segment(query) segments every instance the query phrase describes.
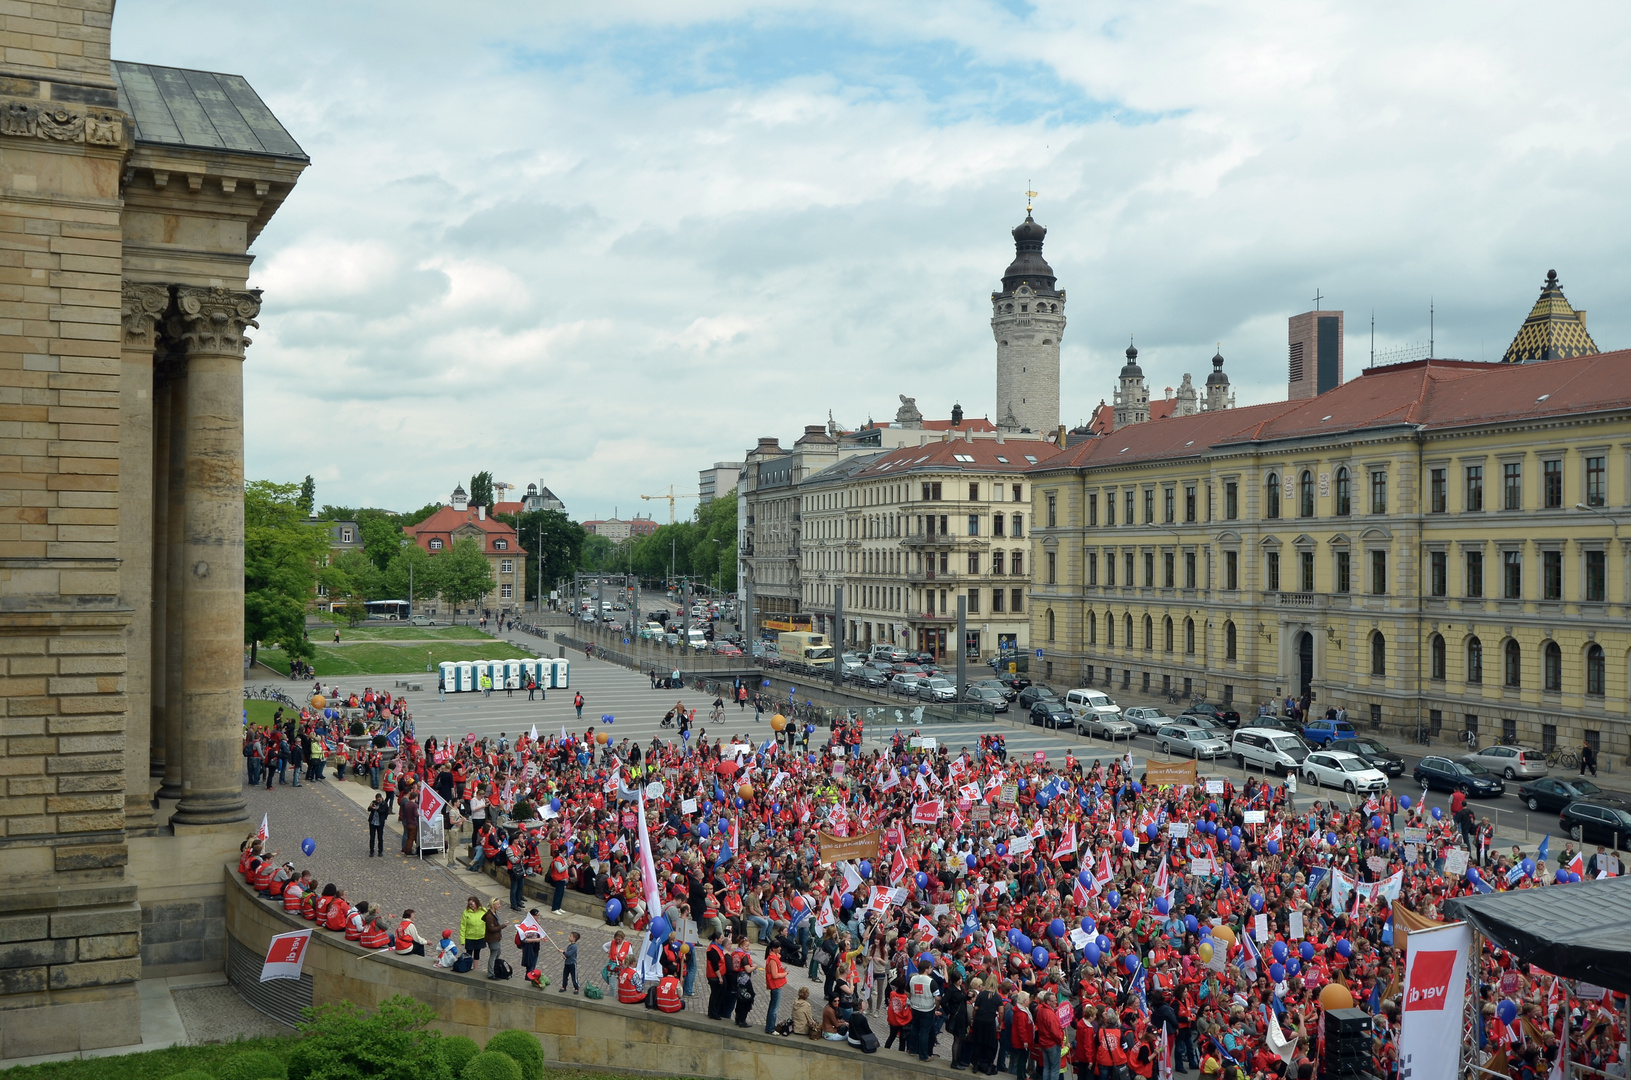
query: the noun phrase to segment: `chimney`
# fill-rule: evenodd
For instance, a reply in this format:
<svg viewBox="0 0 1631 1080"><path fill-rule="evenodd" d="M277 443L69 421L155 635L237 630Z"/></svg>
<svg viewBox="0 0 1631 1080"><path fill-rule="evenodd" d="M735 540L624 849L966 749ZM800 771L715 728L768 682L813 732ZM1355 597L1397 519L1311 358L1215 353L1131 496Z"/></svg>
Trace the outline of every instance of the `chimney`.
<svg viewBox="0 0 1631 1080"><path fill-rule="evenodd" d="M960 404L954 404L951 415L951 423L955 426L962 424L964 414ZM1582 318L1582 325L1584 321Z"/></svg>
<svg viewBox="0 0 1631 1080"><path fill-rule="evenodd" d="M477 506L478 520L485 520L485 506Z"/></svg>
<svg viewBox="0 0 1631 1080"><path fill-rule="evenodd" d="M1059 424L1057 431L1056 445L1062 448L1066 446L1067 430L1064 424Z"/></svg>
<svg viewBox="0 0 1631 1080"><path fill-rule="evenodd" d="M1004 436L1000 428L995 431L995 442L1002 445L1005 441Z"/></svg>
<svg viewBox="0 0 1631 1080"><path fill-rule="evenodd" d="M970 442L974 441L974 433L971 427L964 432L965 441Z"/></svg>

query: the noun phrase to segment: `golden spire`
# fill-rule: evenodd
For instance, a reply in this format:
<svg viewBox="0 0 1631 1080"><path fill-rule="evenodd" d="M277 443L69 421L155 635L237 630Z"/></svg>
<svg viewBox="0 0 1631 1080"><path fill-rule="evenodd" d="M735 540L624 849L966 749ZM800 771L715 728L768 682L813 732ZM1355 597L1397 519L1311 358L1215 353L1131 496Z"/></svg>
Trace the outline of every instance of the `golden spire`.
<svg viewBox="0 0 1631 1080"><path fill-rule="evenodd" d="M1027 199L1027 215L1029 216L1032 212L1032 200L1039 194L1035 191L1030 189L1030 182L1028 179L1027 184L1027 191L1025 192Z"/></svg>

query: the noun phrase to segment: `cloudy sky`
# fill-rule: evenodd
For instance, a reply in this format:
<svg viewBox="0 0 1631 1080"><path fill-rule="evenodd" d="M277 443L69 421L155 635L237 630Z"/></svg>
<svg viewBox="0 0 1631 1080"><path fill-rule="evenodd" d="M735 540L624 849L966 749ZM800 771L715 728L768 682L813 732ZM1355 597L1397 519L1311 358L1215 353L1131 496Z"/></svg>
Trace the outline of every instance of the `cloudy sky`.
<svg viewBox="0 0 1631 1080"><path fill-rule="evenodd" d="M1438 356L1498 359L1553 266L1603 349L1631 344L1625 257L1631 8L1582 2L1542 17L1533 3L1137 3L634 0L494 4L285 0L256 10L215 0L120 0L113 36L116 58L244 74L312 157L312 166L259 241L251 283L266 290L262 324L246 368L249 476L318 480L320 501L413 509L484 468L520 487L542 479L578 518L667 510L638 494L694 490L698 468L741 455L762 434L790 440L808 423L890 418L904 392L929 416L994 414L994 351L987 314L1030 183L1068 309L1062 401L1067 424L1108 396L1130 333L1157 394L1189 370L1200 380L1219 341L1242 405L1284 396L1285 318L1310 307L1316 290L1347 314L1347 373L1367 363L1373 310L1379 349L1425 344L1434 301Z"/></svg>

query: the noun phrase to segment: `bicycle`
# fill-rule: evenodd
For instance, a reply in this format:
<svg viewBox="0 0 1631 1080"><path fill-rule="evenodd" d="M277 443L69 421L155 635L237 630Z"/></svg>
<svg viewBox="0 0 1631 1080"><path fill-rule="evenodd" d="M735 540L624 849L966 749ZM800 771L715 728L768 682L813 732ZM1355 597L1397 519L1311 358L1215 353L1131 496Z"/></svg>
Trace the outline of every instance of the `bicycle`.
<svg viewBox="0 0 1631 1080"><path fill-rule="evenodd" d="M1167 698L1168 703L1177 704L1181 699L1182 695L1177 689L1168 691Z"/></svg>
<svg viewBox="0 0 1631 1080"><path fill-rule="evenodd" d="M1577 768L1580 762L1576 753L1554 749L1546 754L1546 760L1548 767L1562 767L1568 769Z"/></svg>
<svg viewBox="0 0 1631 1080"><path fill-rule="evenodd" d="M1477 731L1466 731L1464 738L1464 742L1469 753L1476 753L1478 749L1479 737Z"/></svg>

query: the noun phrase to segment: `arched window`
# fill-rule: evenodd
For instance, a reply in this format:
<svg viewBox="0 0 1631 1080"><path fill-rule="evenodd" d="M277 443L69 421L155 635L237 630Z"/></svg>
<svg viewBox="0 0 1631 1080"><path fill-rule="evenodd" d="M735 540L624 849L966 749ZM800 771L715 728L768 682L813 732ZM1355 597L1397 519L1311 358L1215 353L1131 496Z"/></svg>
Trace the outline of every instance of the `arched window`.
<svg viewBox="0 0 1631 1080"><path fill-rule="evenodd" d="M1337 470L1336 479L1336 514L1340 516L1348 516L1351 512L1351 480L1349 472L1344 466Z"/></svg>
<svg viewBox="0 0 1631 1080"><path fill-rule="evenodd" d="M1166 652L1173 652L1175 644L1174 629L1174 623L1170 616L1164 618L1164 648Z"/></svg>
<svg viewBox="0 0 1631 1080"><path fill-rule="evenodd" d="M504 539L495 539L493 545L495 550L506 550L508 547L508 542Z"/></svg>
<svg viewBox="0 0 1631 1080"><path fill-rule="evenodd" d="M1482 683L1482 676L1483 658L1481 641L1478 637L1474 636L1467 641L1467 674L1466 678L1468 683Z"/></svg>
<svg viewBox="0 0 1631 1080"><path fill-rule="evenodd" d="M1225 625L1225 660L1237 660L1237 632L1235 624L1231 621L1227 621Z"/></svg>
<svg viewBox="0 0 1631 1080"><path fill-rule="evenodd" d="M1116 638L1115 627L1115 621L1112 613L1107 613L1105 622L1106 638L1106 644L1107 648L1114 647Z"/></svg>
<svg viewBox="0 0 1631 1080"><path fill-rule="evenodd" d="M1371 639L1371 675L1376 676L1385 676L1386 664L1386 646L1384 636L1379 632L1373 632Z"/></svg>
<svg viewBox="0 0 1631 1080"><path fill-rule="evenodd" d="M1560 646L1554 641L1547 641L1543 648L1543 689L1547 691L1561 692L1562 686L1562 654Z"/></svg>
<svg viewBox="0 0 1631 1080"><path fill-rule="evenodd" d="M1186 654L1192 655L1196 653L1195 634L1195 624L1193 619L1186 618L1185 623L1185 650Z"/></svg>
<svg viewBox="0 0 1631 1080"><path fill-rule="evenodd" d="M1271 472L1267 479L1265 487L1265 516L1270 519L1278 519L1280 515L1280 502L1281 498L1280 481L1277 474Z"/></svg>
<svg viewBox="0 0 1631 1080"><path fill-rule="evenodd" d="M1133 647L1133 619L1130 613L1124 614L1124 643L1123 647L1129 649Z"/></svg>
<svg viewBox="0 0 1631 1080"><path fill-rule="evenodd" d="M1055 639L1055 614L1050 608L1046 613L1046 630L1047 640L1052 643Z"/></svg>
<svg viewBox="0 0 1631 1080"><path fill-rule="evenodd" d="M1606 680L1606 657L1603 648L1595 642L1587 646L1585 657L1586 681L1586 694L1596 696L1604 696Z"/></svg>
<svg viewBox="0 0 1631 1080"><path fill-rule="evenodd" d="M1446 665L1446 648L1444 638L1438 634L1432 634L1430 641L1430 678L1436 680L1444 680Z"/></svg>
<svg viewBox="0 0 1631 1080"><path fill-rule="evenodd" d="M1301 475L1299 485L1299 517L1312 517L1314 513L1314 479L1311 471L1304 470Z"/></svg>
<svg viewBox="0 0 1631 1080"><path fill-rule="evenodd" d="M1517 688L1521 686L1521 648L1516 640L1508 638L1503 647L1503 686L1510 688Z"/></svg>
<svg viewBox="0 0 1631 1080"><path fill-rule="evenodd" d="M1096 614L1090 611L1087 614L1087 636L1088 644L1093 645L1097 644L1096 635L1097 622Z"/></svg>
<svg viewBox="0 0 1631 1080"><path fill-rule="evenodd" d="M1143 648L1148 651L1153 651L1153 619L1150 615L1146 614L1143 620Z"/></svg>

